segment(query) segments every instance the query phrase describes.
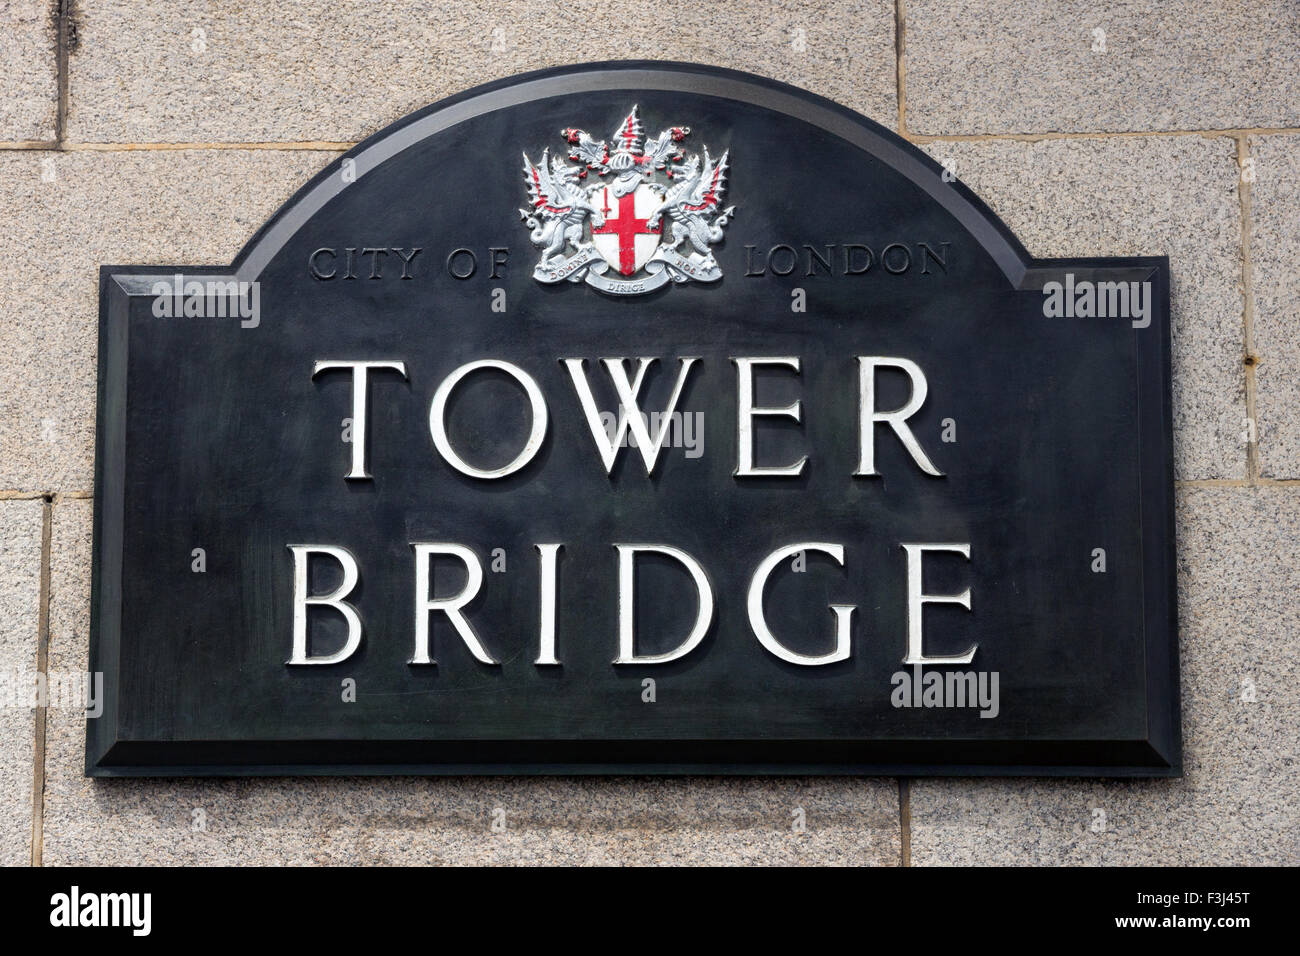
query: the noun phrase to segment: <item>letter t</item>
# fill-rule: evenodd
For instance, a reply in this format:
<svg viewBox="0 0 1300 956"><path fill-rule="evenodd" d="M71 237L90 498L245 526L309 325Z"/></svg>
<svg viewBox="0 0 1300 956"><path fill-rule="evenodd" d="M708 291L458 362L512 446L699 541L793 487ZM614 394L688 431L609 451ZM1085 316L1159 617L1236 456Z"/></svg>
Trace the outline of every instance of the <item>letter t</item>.
<svg viewBox="0 0 1300 956"><path fill-rule="evenodd" d="M319 360L315 363L312 378L324 370L339 368L350 368L353 374L352 417L352 467L345 479L372 479L366 469L366 439L368 372L371 368L397 370L405 380L407 375L403 361L363 361Z"/></svg>

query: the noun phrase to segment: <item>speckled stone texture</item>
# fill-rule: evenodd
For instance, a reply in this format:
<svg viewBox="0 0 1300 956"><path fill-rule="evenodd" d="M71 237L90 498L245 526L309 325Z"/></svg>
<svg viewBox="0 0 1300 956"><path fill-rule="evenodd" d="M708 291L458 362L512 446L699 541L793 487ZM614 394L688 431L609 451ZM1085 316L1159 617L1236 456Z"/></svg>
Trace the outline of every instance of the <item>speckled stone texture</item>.
<svg viewBox="0 0 1300 956"><path fill-rule="evenodd" d="M898 864L901 856L897 786L894 780L838 778L386 778L193 780L92 780L84 777L84 719L67 709L50 712L47 746L43 858L46 864L202 863L217 864L482 864L495 862L521 864ZM87 656L91 503L83 500L54 505L50 667L55 670L85 669ZM806 831L795 833L796 810L802 809Z"/></svg>
<svg viewBox="0 0 1300 956"><path fill-rule="evenodd" d="M3 94L0 98L0 142L49 141L56 137L57 88L55 6L47 0L0 0L0 63L4 64Z"/></svg>
<svg viewBox="0 0 1300 956"><path fill-rule="evenodd" d="M1254 305L1254 350L1260 361L1256 368L1256 407L1260 472L1265 478L1300 479L1300 335L1300 227L1300 135L1252 136L1248 143L1255 179L1250 188Z"/></svg>
<svg viewBox="0 0 1300 956"><path fill-rule="evenodd" d="M913 864L1300 864L1300 761L1295 750L1300 734L1300 701L1295 690L1300 674L1300 613L1293 595L1300 589L1300 495L1284 487L1243 488L1183 488L1178 497L1179 583L1185 778L1169 780L1116 782L1069 780L917 780L910 785L911 853Z"/></svg>
<svg viewBox="0 0 1300 956"><path fill-rule="evenodd" d="M1245 478L1247 458L1243 424L1246 412L1241 288L1241 223L1235 143L1223 137L1118 138L1114 139L932 143L925 148L937 161L951 161L955 176L977 193L1007 224L1031 253L1039 257L1169 255L1172 275L1173 369L1175 472L1178 479Z"/></svg>
<svg viewBox="0 0 1300 956"><path fill-rule="evenodd" d="M789 7L723 0L656 7L637 0L547 0L378 4L356 0L257 0L227 8L200 0L98 0L78 7L79 48L69 61L72 102L68 120L70 138L90 142L146 142L355 141L430 103L483 82L538 68L609 59L663 59L695 61L745 70L810 88L896 128L894 4L891 0L825 0Z"/></svg>
<svg viewBox="0 0 1300 956"><path fill-rule="evenodd" d="M337 154L317 151L166 151L138 152L0 152L0 257L7 265L0 273L0 301L4 309L0 338L0 490L43 491L89 491L93 485L99 265L140 263L227 264L267 217ZM53 169L54 182L42 177Z"/></svg>
<svg viewBox="0 0 1300 956"><path fill-rule="evenodd" d="M30 687L36 671L40 601L40 578L44 503L39 500L0 500L0 677L15 696L22 682ZM25 865L31 861L32 778L34 762L34 709L6 692L0 699L0 865Z"/></svg>
<svg viewBox="0 0 1300 956"><path fill-rule="evenodd" d="M1300 6L1290 0L1222 4L1126 2L1098 4L1084 0L1044 3L1033 0L905 0L906 122L911 133L940 134L1223 129L1300 126Z"/></svg>

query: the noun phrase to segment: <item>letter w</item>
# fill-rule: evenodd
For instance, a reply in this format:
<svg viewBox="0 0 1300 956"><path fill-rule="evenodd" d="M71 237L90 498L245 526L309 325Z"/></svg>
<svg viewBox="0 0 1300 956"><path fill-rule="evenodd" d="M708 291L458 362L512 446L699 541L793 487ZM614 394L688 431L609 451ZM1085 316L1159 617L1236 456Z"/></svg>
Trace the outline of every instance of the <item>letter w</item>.
<svg viewBox="0 0 1300 956"><path fill-rule="evenodd" d="M616 433L611 436L603 425L585 371L583 359L563 359L572 379L592 435L607 473L612 473L619 451L630 428L649 475L653 473L690 370L697 358L681 358L679 373L668 405L659 417L655 436L651 437L647 424L648 417L639 408L639 397L647 371L656 358L637 358L637 369L631 382L623 358L606 358L602 360L616 390L620 405Z"/></svg>

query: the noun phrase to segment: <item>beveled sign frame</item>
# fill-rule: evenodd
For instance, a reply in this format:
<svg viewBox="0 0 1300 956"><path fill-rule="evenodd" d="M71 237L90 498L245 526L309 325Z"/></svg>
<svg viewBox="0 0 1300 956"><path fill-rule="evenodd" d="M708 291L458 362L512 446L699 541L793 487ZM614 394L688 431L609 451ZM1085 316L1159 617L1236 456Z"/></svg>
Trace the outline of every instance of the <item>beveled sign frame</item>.
<svg viewBox="0 0 1300 956"><path fill-rule="evenodd" d="M86 769L90 776L426 774L788 774L1176 776L1182 774L1176 602L1170 345L1169 264L1167 257L1034 259L986 205L922 151L869 119L815 94L764 78L693 64L636 61L588 64L540 71L480 86L427 107L370 137L319 173L263 225L228 267L104 266L100 272L100 332L90 670L106 675L103 716L87 721ZM121 724L121 675L124 556L128 526L128 363L131 353L131 304L151 295L157 281L174 276L253 282L291 239L346 186L338 171L349 162L360 179L400 153L470 118L548 98L603 90L680 92L741 102L796 118L871 155L911 182L963 226L997 264L1013 290L1039 290L1066 271L1085 278L1152 283L1154 315L1135 340L1138 409L1134 432L1140 488L1141 589L1145 730L1124 739L1035 739L1031 733L992 742L960 738L847 740L831 737L728 739L548 739L531 736L523 726L509 739L378 739L341 736L283 739L212 739L178 732L170 736L136 736Z"/></svg>

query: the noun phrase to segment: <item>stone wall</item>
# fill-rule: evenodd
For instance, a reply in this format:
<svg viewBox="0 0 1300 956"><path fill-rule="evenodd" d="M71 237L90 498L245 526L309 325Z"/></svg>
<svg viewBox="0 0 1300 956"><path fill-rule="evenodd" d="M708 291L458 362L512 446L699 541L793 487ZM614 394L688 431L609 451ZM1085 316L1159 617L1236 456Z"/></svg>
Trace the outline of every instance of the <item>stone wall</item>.
<svg viewBox="0 0 1300 956"><path fill-rule="evenodd" d="M71 0L0 0L0 50L6 65L0 122L0 672L84 670L87 657L99 264L228 262L259 225L308 178L359 139L440 97L523 70L585 60L662 57L738 68L798 84L859 110L949 163L1038 256L1167 254L1172 261L1179 589L1186 776L1180 780L1115 782L1025 779L274 779L142 781L85 779L82 718L72 709L0 707L0 863L737 862L862 863L1300 863L1300 601L1300 338L1295 329L1300 300L1300 5L1290 0L1227 4L858 0L771 4L750 0L657 6L618 0L369 3L358 0ZM496 809L505 810L505 833L489 828ZM806 813L806 833L791 828L798 807Z"/></svg>

